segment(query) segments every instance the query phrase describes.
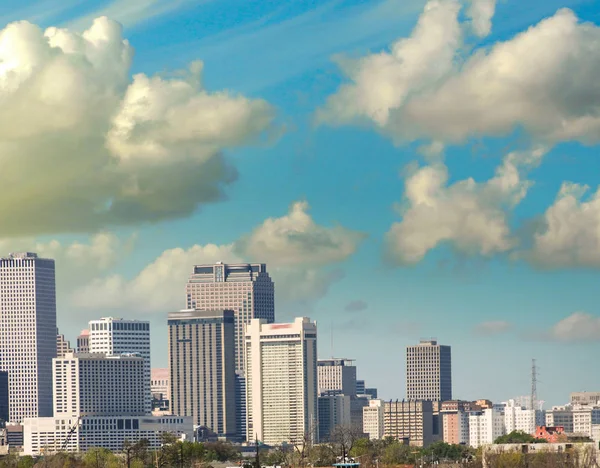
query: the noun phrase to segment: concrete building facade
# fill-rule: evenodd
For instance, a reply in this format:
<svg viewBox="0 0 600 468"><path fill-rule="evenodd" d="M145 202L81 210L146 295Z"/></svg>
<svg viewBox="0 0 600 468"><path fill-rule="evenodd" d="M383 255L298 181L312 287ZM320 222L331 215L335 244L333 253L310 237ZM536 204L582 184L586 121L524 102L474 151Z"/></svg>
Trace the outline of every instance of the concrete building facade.
<svg viewBox="0 0 600 468"><path fill-rule="evenodd" d="M186 309L217 310L233 310L235 314L235 358L237 371L244 371L244 328L253 318L264 319L268 324L275 321L274 291L274 285L267 271L266 264L228 264L218 263L213 265L205 264L195 266L186 286Z"/></svg>
<svg viewBox="0 0 600 468"><path fill-rule="evenodd" d="M589 392L585 391L583 392L574 392L570 394L570 403L573 405L581 405L600 406L600 392Z"/></svg>
<svg viewBox="0 0 600 468"><path fill-rule="evenodd" d="M56 355L56 297L54 260L40 258L34 253L27 252L11 254L7 257L0 259L0 370L9 372L9 419L14 422L20 422L25 418L52 415L52 360Z"/></svg>
<svg viewBox="0 0 600 468"><path fill-rule="evenodd" d="M352 397L356 396L357 383L356 376L356 367L353 360L338 358L327 359L319 360L317 364L318 378L318 389L319 395L333 395L340 394L347 395Z"/></svg>
<svg viewBox="0 0 600 468"><path fill-rule="evenodd" d="M574 433L574 421L572 409L571 405L566 405L562 406L553 406L551 410L547 410L545 416L545 425L550 427L554 427L559 426L563 427L565 432L570 433Z"/></svg>
<svg viewBox="0 0 600 468"><path fill-rule="evenodd" d="M408 440L409 444L414 446L425 447L433 442L433 410L432 401L416 400L410 401L386 401L384 404L384 437L390 437L401 441Z"/></svg>
<svg viewBox="0 0 600 468"><path fill-rule="evenodd" d="M146 412L150 414L152 406L152 400L150 384L151 376L150 331L150 323L147 321L131 320L109 317L89 321L89 353L103 353L107 355L117 355L134 353L138 353L144 360L144 373L143 380L146 397Z"/></svg>
<svg viewBox="0 0 600 468"><path fill-rule="evenodd" d="M406 377L407 399L412 400L444 401L452 399L451 356L451 346L439 345L436 340L423 340L417 345L407 347L406 362Z"/></svg>
<svg viewBox="0 0 600 468"><path fill-rule="evenodd" d="M318 440L321 442L329 441L331 432L338 426L344 426L349 427L351 422L350 415L351 396L340 394L332 394L330 395L323 395L318 397Z"/></svg>
<svg viewBox="0 0 600 468"><path fill-rule="evenodd" d="M89 330L87 329L83 329L85 330L82 330L77 338L77 347L76 349L77 353L81 353L86 354L90 352L89 347Z"/></svg>
<svg viewBox="0 0 600 468"><path fill-rule="evenodd" d="M504 411L498 407L493 407L469 414L469 445L475 448L484 445L491 444L499 437L506 434L504 422Z"/></svg>
<svg viewBox="0 0 600 468"><path fill-rule="evenodd" d="M233 310L186 310L170 313L168 317L169 341L169 360L171 407L173 414L181 416L191 416L194 424L207 428L221 437L232 438L236 437L235 364L234 346L235 340L235 318Z"/></svg>
<svg viewBox="0 0 600 468"><path fill-rule="evenodd" d="M373 399L369 401L369 405L363 408L363 433L367 435L372 440L379 440L383 438L384 434L384 401L380 399Z"/></svg>
<svg viewBox="0 0 600 468"><path fill-rule="evenodd" d="M294 444L302 442L307 433L314 443L318 440L317 337L317 326L307 318L297 318L293 323L268 324L264 319L253 319L247 327L245 336L246 366L247 436L249 440L257 439L268 445L277 445L285 442Z"/></svg>
<svg viewBox="0 0 600 468"><path fill-rule="evenodd" d="M535 434L537 427L545 424L545 413L543 410L535 409L528 409L519 405L513 400L509 400L505 405L504 409L505 419L505 430L507 434L514 431L521 431L531 435Z"/></svg>
<svg viewBox="0 0 600 468"><path fill-rule="evenodd" d="M64 357L67 353L71 353L75 351L71 347L70 343L63 334L60 334L58 328L56 330L56 346L57 348L56 353L56 357Z"/></svg>

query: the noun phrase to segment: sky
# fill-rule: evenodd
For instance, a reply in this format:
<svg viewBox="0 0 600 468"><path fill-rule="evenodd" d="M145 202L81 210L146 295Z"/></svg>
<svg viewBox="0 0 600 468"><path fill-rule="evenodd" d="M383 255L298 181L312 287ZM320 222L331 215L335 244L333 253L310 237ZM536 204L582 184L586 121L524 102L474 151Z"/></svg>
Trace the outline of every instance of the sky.
<svg viewBox="0 0 600 468"><path fill-rule="evenodd" d="M600 138L600 7L592 0L323 0L319 1L179 0L28 0L16 8L0 5L0 253L28 250L56 260L58 326L72 343L90 319L111 316L151 321L153 367L167 366L167 313L185 307L185 282L195 263L255 261L267 263L276 288L276 321L307 315L319 324L319 356L355 358L359 375L384 398L404 398L405 347L431 337L452 347L454 398L504 400L530 393L532 358L538 366L538 396L547 407L567 402L571 391L600 390L596 364L600 341L600 309L596 295L600 264L600 160L597 155Z"/></svg>

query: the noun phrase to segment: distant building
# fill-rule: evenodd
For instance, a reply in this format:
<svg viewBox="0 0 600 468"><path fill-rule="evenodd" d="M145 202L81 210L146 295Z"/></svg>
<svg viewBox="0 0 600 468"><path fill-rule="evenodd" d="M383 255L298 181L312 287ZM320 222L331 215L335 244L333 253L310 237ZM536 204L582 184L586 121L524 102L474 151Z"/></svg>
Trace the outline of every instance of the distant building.
<svg viewBox="0 0 600 468"><path fill-rule="evenodd" d="M366 391L366 389L365 380L356 380L356 395L364 395Z"/></svg>
<svg viewBox="0 0 600 468"><path fill-rule="evenodd" d="M352 427L361 429L363 426L363 408L368 406L370 399L366 396L358 396L356 397L352 397L350 401L350 423Z"/></svg>
<svg viewBox="0 0 600 468"><path fill-rule="evenodd" d="M39 258L35 253L26 252L12 254L0 260L0 370L9 372L9 419L13 422L20 422L25 418L52 415L52 360L56 355L56 306L55 265L54 260Z"/></svg>
<svg viewBox="0 0 600 468"><path fill-rule="evenodd" d="M9 376L7 371L0 371L0 426L3 427L5 423L9 420Z"/></svg>
<svg viewBox="0 0 600 468"><path fill-rule="evenodd" d="M573 405L581 405L600 406L600 392L574 392L570 394L570 403Z"/></svg>
<svg viewBox="0 0 600 468"><path fill-rule="evenodd" d="M547 410L545 416L545 425L549 427L554 427L559 426L563 427L566 433L574 433L574 419L571 405L566 405L564 406L554 406L551 410Z"/></svg>
<svg viewBox="0 0 600 468"><path fill-rule="evenodd" d="M469 412L475 409L481 409L475 406L472 402L456 400L442 402L440 409L442 420L442 440L449 444L469 444Z"/></svg>
<svg viewBox="0 0 600 468"><path fill-rule="evenodd" d="M562 438L566 438L564 428L565 427L559 426L552 427L543 425L536 428L536 431L534 437L538 439L543 439L550 443L558 443Z"/></svg>
<svg viewBox="0 0 600 468"><path fill-rule="evenodd" d="M81 353L85 354L90 352L89 349L89 329L85 329L80 332L80 334L77 338L77 353Z"/></svg>
<svg viewBox="0 0 600 468"><path fill-rule="evenodd" d="M152 408L153 414L164 414L169 412L170 406L170 374L168 368L151 368L151 382Z"/></svg>
<svg viewBox="0 0 600 468"><path fill-rule="evenodd" d="M317 326L307 318L297 318L291 323L268 324L263 319L253 319L246 329L246 364L247 436L249 440L257 439L268 445L278 445L285 442L294 444L303 442L307 434L313 443L318 440L317 425L318 421L317 380Z"/></svg>
<svg viewBox="0 0 600 468"><path fill-rule="evenodd" d="M56 357L64 357L68 353L75 352L70 346L70 341L66 340L64 335L59 333L59 329L57 327L56 332L56 347L57 345Z"/></svg>
<svg viewBox="0 0 600 468"><path fill-rule="evenodd" d="M236 371L235 380L236 391L235 395L236 407L236 433L238 440L245 441L247 440L246 427L247 407L246 396L246 380L245 373L241 371Z"/></svg>
<svg viewBox="0 0 600 468"><path fill-rule="evenodd" d="M509 400L505 405L504 411L505 417L505 429L506 433L510 433L514 431L520 431L532 435L536 432L536 427L544 425L545 421L545 412L538 409L528 409L516 404L515 400Z"/></svg>
<svg viewBox="0 0 600 468"><path fill-rule="evenodd" d="M451 346L440 345L434 340L423 340L417 345L407 347L406 362L406 376L407 400L443 401L452 400L451 355Z"/></svg>
<svg viewBox="0 0 600 468"><path fill-rule="evenodd" d="M144 359L144 375L142 381L144 385L146 396L146 412L150 414L152 407L152 399L150 386L151 374L150 333L150 323L147 321L131 320L111 317L107 317L97 320L93 320L89 322L89 353L104 353L107 355L117 355L133 353L137 353Z"/></svg>
<svg viewBox="0 0 600 468"><path fill-rule="evenodd" d="M378 392L377 388L365 388L365 395L369 396L370 399L378 399Z"/></svg>
<svg viewBox="0 0 600 468"><path fill-rule="evenodd" d="M407 439L410 445L424 447L428 446L433 440L433 425L432 402L420 400L414 401L386 401L384 404L384 438L389 437L402 441Z"/></svg>
<svg viewBox="0 0 600 468"><path fill-rule="evenodd" d="M349 396L355 396L357 387L356 372L356 368L353 360L336 358L319 360L317 364L318 378L318 389L319 395L332 395L341 394Z"/></svg>
<svg viewBox="0 0 600 468"><path fill-rule="evenodd" d="M493 444L487 445L482 448L482 464L483 468L488 468L495 466L490 458L495 454L506 454L517 453L521 456L527 457L528 453L534 456L545 453L565 453L570 454L571 460L580 460L572 464L566 465L559 464L555 465L549 464L545 466L575 466L579 467L590 466L598 466L600 463L600 453L596 444L592 442L584 443L561 443L501 444ZM524 466L532 466L536 463L529 464L526 459Z"/></svg>
<svg viewBox="0 0 600 468"><path fill-rule="evenodd" d="M187 309L210 310L233 310L235 314L235 358L237 371L244 371L244 326L249 324L252 319L264 319L268 324L275 321L274 290L274 285L268 273L266 264L225 264L219 262L215 264L204 264L194 266L193 271L188 280L186 292Z"/></svg>
<svg viewBox="0 0 600 468"><path fill-rule="evenodd" d="M234 353L235 333L234 310L185 310L168 314L171 409L174 415L191 416L196 425L207 428L221 437L232 438L236 437L235 392L235 357Z"/></svg>
<svg viewBox="0 0 600 468"><path fill-rule="evenodd" d="M506 434L504 422L504 411L498 407L494 407L475 412L469 413L469 445L475 448L483 445L492 444L499 437Z"/></svg>
<svg viewBox="0 0 600 468"><path fill-rule="evenodd" d="M332 431L338 426L350 426L350 412L351 396L340 394L324 395L318 397L318 432L319 436L318 440L321 442L329 441L329 437Z"/></svg>
<svg viewBox="0 0 600 468"><path fill-rule="evenodd" d="M591 438L592 437L593 427L600 424L600 407L590 406L576 406L572 408L573 418L573 431L575 434L579 434L587 436Z"/></svg>
<svg viewBox="0 0 600 468"><path fill-rule="evenodd" d="M379 440L383 438L384 434L384 401L379 399L373 399L369 401L369 405L363 408L363 433L367 435L372 440Z"/></svg>

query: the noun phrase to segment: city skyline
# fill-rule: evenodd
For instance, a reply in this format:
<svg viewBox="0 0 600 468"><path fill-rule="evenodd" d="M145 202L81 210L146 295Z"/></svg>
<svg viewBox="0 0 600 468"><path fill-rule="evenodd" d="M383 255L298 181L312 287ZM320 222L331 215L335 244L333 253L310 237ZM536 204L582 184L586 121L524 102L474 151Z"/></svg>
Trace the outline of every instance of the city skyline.
<svg viewBox="0 0 600 468"><path fill-rule="evenodd" d="M600 338L600 312L595 293L600 260L597 144L600 113L595 71L600 63L598 5L591 0L487 1L492 8L478 10L467 0L401 0L297 2L190 2L130 2L131 8L122 8L123 0L91 0L75 7L74 2L29 0L0 16L0 115L0 181L5 191L0 203L0 255L28 250L56 261L58 327L72 344L89 320L110 316L151 322L153 365L165 367L167 351L164 328L167 312L185 308L185 284L197 264L264 262L277 288L274 307L278 323L305 315L318 322L321 339L319 358L344 355L356 360L359 375L387 399L405 397L405 347L429 336L452 346L454 396L470 400L486 397L494 401L529 393L531 358L539 360L538 394L548 405L564 403L571 391L598 389L594 357ZM140 96L146 96L148 107L138 105Z"/></svg>

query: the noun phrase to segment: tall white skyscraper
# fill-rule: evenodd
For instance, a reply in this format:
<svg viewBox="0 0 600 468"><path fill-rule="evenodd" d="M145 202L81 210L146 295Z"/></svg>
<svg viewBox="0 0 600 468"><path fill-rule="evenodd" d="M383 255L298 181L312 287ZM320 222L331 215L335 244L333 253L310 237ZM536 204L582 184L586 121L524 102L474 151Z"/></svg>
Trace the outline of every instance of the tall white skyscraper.
<svg viewBox="0 0 600 468"><path fill-rule="evenodd" d="M274 322L274 285L269 275L265 264L228 264L218 263L213 265L196 265L188 281L186 290L187 298L187 309L210 310L233 310L235 314L235 344L236 370L244 371L244 356L243 352L244 338L244 328L253 318L264 319L268 323Z"/></svg>
<svg viewBox="0 0 600 468"><path fill-rule="evenodd" d="M109 356L133 353L139 354L144 360L144 385L146 397L146 411L149 415L152 407L151 382L150 332L150 325L148 321L128 320L110 317L89 321L89 353L103 353Z"/></svg>
<svg viewBox="0 0 600 468"><path fill-rule="evenodd" d="M423 340L417 345L407 347L406 366L406 377L407 399L412 400L443 401L452 400L451 357L451 346L439 345L436 340Z"/></svg>
<svg viewBox="0 0 600 468"><path fill-rule="evenodd" d="M317 428L318 417L317 382L317 326L307 318L297 318L293 323L269 324L260 319L253 319L247 327L245 338L246 368L247 432L247 439L252 440L257 439L268 445L278 445L285 442L294 443L301 443L305 435L309 435L313 442L318 439Z"/></svg>
<svg viewBox="0 0 600 468"><path fill-rule="evenodd" d="M168 318L171 409L174 415L191 416L196 425L205 427L222 437L234 437L236 433L236 408L234 342L234 312L230 310L186 310L169 314Z"/></svg>
<svg viewBox="0 0 600 468"><path fill-rule="evenodd" d="M20 422L25 418L52 415L52 360L56 355L56 312L55 267L54 260L38 258L35 253L15 253L0 259L0 370L9 371L9 416L11 421Z"/></svg>

